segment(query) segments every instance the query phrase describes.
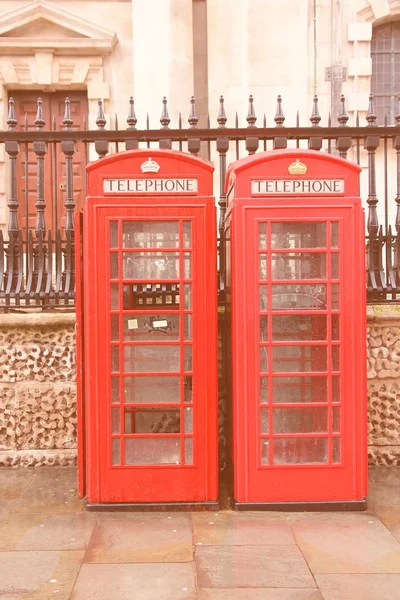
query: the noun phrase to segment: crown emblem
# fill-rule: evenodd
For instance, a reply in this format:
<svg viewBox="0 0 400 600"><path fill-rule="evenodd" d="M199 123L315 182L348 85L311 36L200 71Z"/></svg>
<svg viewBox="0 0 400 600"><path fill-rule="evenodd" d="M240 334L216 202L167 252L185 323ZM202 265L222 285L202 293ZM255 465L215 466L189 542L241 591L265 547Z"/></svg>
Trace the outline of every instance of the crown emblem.
<svg viewBox="0 0 400 600"><path fill-rule="evenodd" d="M152 172L157 173L160 169L160 165L149 157L148 160L141 165L141 170L143 173Z"/></svg>
<svg viewBox="0 0 400 600"><path fill-rule="evenodd" d="M289 165L288 170L290 174L295 175L302 175L306 173L307 171L307 166L298 159L296 159L296 161Z"/></svg>

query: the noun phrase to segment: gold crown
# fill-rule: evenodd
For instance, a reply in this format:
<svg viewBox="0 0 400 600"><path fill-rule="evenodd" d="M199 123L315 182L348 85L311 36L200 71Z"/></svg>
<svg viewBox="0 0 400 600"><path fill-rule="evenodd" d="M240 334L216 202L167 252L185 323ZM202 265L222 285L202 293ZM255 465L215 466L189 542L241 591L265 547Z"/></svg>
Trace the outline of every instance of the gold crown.
<svg viewBox="0 0 400 600"><path fill-rule="evenodd" d="M295 175L301 175L306 173L307 171L307 166L298 159L296 159L296 161L289 165L288 170L290 174Z"/></svg>
<svg viewBox="0 0 400 600"><path fill-rule="evenodd" d="M141 165L141 170L143 173L150 172L158 173L160 169L160 165L149 157L149 159Z"/></svg>

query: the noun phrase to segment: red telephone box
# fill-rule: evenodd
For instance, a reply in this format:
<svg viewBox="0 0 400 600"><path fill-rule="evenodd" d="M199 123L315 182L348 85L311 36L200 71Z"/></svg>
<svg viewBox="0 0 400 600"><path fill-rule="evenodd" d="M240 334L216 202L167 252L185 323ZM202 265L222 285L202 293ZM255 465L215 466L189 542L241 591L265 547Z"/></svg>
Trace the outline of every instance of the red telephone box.
<svg viewBox="0 0 400 600"><path fill-rule="evenodd" d="M89 507L129 503L142 508L154 504L217 507L217 319L215 202L212 193L212 164L193 156L168 150L128 151L110 156L88 165L88 195L83 212L82 277L78 279L78 307L82 307L82 314L78 315L78 330L83 332L79 354L82 358L83 404L79 421L80 494L86 495Z"/></svg>
<svg viewBox="0 0 400 600"><path fill-rule="evenodd" d="M225 226L226 238L228 316L231 322L233 409L234 496L237 508L333 508L364 509L367 483L366 308L364 249L364 222L359 193L359 167L340 158L312 151L295 149L262 153L234 162L229 168L226 181L228 204Z"/></svg>

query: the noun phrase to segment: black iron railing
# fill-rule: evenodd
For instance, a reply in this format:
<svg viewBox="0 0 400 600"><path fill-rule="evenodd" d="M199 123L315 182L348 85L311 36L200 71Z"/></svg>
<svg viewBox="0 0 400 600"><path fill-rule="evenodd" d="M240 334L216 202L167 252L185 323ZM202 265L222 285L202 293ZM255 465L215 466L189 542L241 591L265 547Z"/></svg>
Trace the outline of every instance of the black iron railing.
<svg viewBox="0 0 400 600"><path fill-rule="evenodd" d="M257 118L252 97L250 95L246 126L241 127L236 113L233 127L229 127L222 96L220 100L216 126L198 127L194 98L191 99L187 128L183 128L180 114L177 128L171 128L166 99L163 99L159 129L150 129L148 115L145 129L138 129L133 98L129 102L126 130L119 130L117 116L113 120L114 129L107 130L103 102L98 101L97 129L88 130L84 121L83 129L76 131L71 115L69 98L65 99L65 111L62 130L57 131L53 121L51 130L47 129L43 117L41 98L37 102L37 112L33 131L25 118L25 128L18 130L13 98L9 98L8 130L0 131L0 140L8 157L7 172L8 231L0 234L0 310L7 311L21 307L32 307L45 309L75 307L75 280L74 263L75 247L74 214L77 208L75 160L79 143L85 166L93 152L100 158L110 153L142 147L174 148L215 161L219 188L218 194L220 254L223 250L223 224L226 206L224 183L228 160L235 160L244 155L272 149L307 147L319 151L333 153L363 165L367 169L366 196L367 223L366 234L367 294L369 302L400 300L400 102L395 126L377 126L373 100L371 95L364 126L356 115L355 126L349 126L344 97L340 98L338 125L333 125L329 116L327 126L322 126L318 108L318 97L314 97L309 126L301 127L297 113L295 126L286 127L281 99L278 95L274 126L269 127L264 114L261 127L256 126ZM33 155L36 183L34 193L29 187ZM61 160L65 169L64 182L57 181L58 167ZM61 212L59 206L60 183L65 195ZM86 175L84 170L81 202L86 193ZM35 208L34 227L29 209L33 203ZM51 207L51 223L45 221ZM45 185L51 176L53 185ZM395 193L390 193L394 181ZM223 287L223 272L219 281Z"/></svg>

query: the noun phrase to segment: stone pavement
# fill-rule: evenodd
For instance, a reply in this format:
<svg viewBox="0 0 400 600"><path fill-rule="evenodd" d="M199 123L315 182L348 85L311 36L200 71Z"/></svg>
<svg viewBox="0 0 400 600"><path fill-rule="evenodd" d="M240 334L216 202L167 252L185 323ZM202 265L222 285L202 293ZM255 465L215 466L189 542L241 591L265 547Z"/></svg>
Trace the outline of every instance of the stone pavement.
<svg viewBox="0 0 400 600"><path fill-rule="evenodd" d="M369 510L365 513L236 513L225 511L214 513L86 513L76 495L76 472L70 468L0 469L0 600L224 600L400 600L400 467L375 467L370 470Z"/></svg>

